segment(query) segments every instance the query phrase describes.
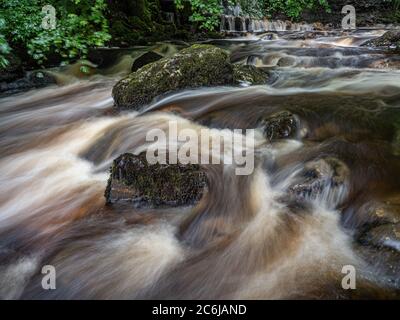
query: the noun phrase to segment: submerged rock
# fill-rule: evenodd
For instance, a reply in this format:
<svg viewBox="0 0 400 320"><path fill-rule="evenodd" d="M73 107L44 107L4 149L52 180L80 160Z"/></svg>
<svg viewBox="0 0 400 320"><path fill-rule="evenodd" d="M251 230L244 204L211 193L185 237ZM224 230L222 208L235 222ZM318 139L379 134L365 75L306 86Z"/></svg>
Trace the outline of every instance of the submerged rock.
<svg viewBox="0 0 400 320"><path fill-rule="evenodd" d="M109 179L105 194L106 200L108 204L119 203L131 203L139 207L168 206L181 206L192 205L199 201L206 189L207 181L205 172L201 170L199 165L187 164L149 164L146 158L146 153L144 152L138 155L128 154L123 154L114 161L111 170L111 175Z"/></svg>
<svg viewBox="0 0 400 320"><path fill-rule="evenodd" d="M363 234L359 239L360 243L371 245L378 248L385 248L395 250L400 252L400 224L384 224L379 226L372 228Z"/></svg>
<svg viewBox="0 0 400 320"><path fill-rule="evenodd" d="M359 250L366 261L372 265L376 265L376 267L382 269L389 281L400 289L400 199L399 195L392 195L379 202L374 204L369 207L368 214L368 219L355 234L356 242Z"/></svg>
<svg viewBox="0 0 400 320"><path fill-rule="evenodd" d="M221 49L211 45L201 45L197 44L187 48L183 49L171 57L162 59L144 66L118 82L114 87L112 94L117 107L124 108L137 109L144 105L149 103L156 97L166 93L188 88L194 88L208 86L231 85L237 84L241 81L245 81L261 83L261 72L252 68L247 68L235 67L230 63L228 53ZM265 74L264 80L267 81L267 75Z"/></svg>
<svg viewBox="0 0 400 320"><path fill-rule="evenodd" d="M155 62L163 58L163 56L159 54L152 51L148 51L150 52L145 53L136 59L133 64L131 70L133 72L135 72L144 66L150 63Z"/></svg>
<svg viewBox="0 0 400 320"><path fill-rule="evenodd" d="M369 65L369 67L377 69L400 69L400 57L393 55L391 55L391 56L371 62Z"/></svg>
<svg viewBox="0 0 400 320"><path fill-rule="evenodd" d="M376 225L387 224L387 223L394 224L400 223L400 198L399 194L394 196L386 197L383 201L375 202L369 205L367 212L369 218L370 224Z"/></svg>
<svg viewBox="0 0 400 320"><path fill-rule="evenodd" d="M233 70L233 80L235 84L243 84L252 85L263 84L267 81L267 76L266 72L252 65L234 65Z"/></svg>
<svg viewBox="0 0 400 320"><path fill-rule="evenodd" d="M338 159L332 157L328 157L309 162L306 164L300 176L300 181L298 181L289 188L289 193L296 197L314 199L325 191L329 192L330 195L333 202L337 202L341 200L340 197L341 195L338 187L344 186L345 182L349 177L350 171L346 164ZM339 192L335 194L337 190Z"/></svg>
<svg viewBox="0 0 400 320"><path fill-rule="evenodd" d="M40 88L57 83L56 79L53 75L46 71L38 70L39 71L27 72L25 77L9 83L4 82L0 84L0 93L9 94L21 92L36 88Z"/></svg>
<svg viewBox="0 0 400 320"><path fill-rule="evenodd" d="M398 30L390 30L392 31L387 31L385 34L378 38L370 40L363 44L363 46L375 47L380 48L386 48L384 49L392 50L398 52L400 51L400 31Z"/></svg>
<svg viewBox="0 0 400 320"><path fill-rule="evenodd" d="M262 119L260 124L263 129L264 135L269 141L271 141L279 139L292 138L296 136L299 129L299 119L295 115L288 111L280 111L266 118Z"/></svg>

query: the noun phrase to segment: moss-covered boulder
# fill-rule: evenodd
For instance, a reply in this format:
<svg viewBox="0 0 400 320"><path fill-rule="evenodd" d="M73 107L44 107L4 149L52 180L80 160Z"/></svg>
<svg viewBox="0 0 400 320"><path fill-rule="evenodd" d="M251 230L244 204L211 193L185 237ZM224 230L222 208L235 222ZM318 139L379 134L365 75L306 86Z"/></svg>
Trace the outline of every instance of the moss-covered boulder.
<svg viewBox="0 0 400 320"><path fill-rule="evenodd" d="M148 64L121 80L114 86L112 94L117 107L122 108L137 109L144 105L149 103L157 96L182 89L209 86L229 85L240 84L241 80L246 81L261 83L263 78L260 71L246 67L243 71L237 72L243 67L235 67L230 63L228 53L224 50L211 45L203 45L197 44L187 48L183 49L170 58L164 58L155 62ZM267 80L266 73L263 81Z"/></svg>
<svg viewBox="0 0 400 320"><path fill-rule="evenodd" d="M128 203L138 207L146 207L183 206L192 205L199 201L205 191L207 184L207 180L205 172L201 170L200 165L190 164L151 164L147 161L145 152L138 155L126 153L115 159L111 168L111 173L105 193L106 200L108 204L119 203Z"/></svg>
<svg viewBox="0 0 400 320"><path fill-rule="evenodd" d="M370 40L363 44L363 46L367 46L371 47L382 48L392 51L396 52L400 52L400 31L398 30L393 30L391 31L387 31L385 34L378 38Z"/></svg>

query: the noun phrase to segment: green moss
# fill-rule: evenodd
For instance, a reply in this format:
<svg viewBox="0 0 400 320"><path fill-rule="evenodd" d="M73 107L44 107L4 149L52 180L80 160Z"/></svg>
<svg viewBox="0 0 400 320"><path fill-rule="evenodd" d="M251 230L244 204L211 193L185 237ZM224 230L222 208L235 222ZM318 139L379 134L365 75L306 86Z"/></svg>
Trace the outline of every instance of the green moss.
<svg viewBox="0 0 400 320"><path fill-rule="evenodd" d="M388 31L383 35L376 39L371 40L362 45L366 46L377 47L386 48L394 52L400 52L400 31L394 30L390 31Z"/></svg>
<svg viewBox="0 0 400 320"><path fill-rule="evenodd" d="M209 86L228 85L236 84L241 80L245 80L251 83L264 83L266 79L265 73L253 67L234 67L229 61L229 56L227 52L212 45L196 44L188 48L183 49L170 58L165 58L153 63L147 65L118 82L113 89L113 97L117 106L121 108L128 108L137 109L146 104L150 103L156 96L183 89Z"/></svg>
<svg viewBox="0 0 400 320"><path fill-rule="evenodd" d="M259 84L265 84L268 78L268 74L266 72L251 65L234 65L233 74L234 83L240 84L242 83L246 83L254 85Z"/></svg>
<svg viewBox="0 0 400 320"><path fill-rule="evenodd" d="M110 178L108 182L105 194L108 203L112 203L118 201L120 192L125 196L128 189L132 196L129 200L133 202L143 202L148 205L154 205L158 206L163 205L187 205L192 204L200 199L204 191L207 182L205 173L201 171L199 165L165 164L149 164L146 159L146 153L142 153L138 155L128 154L123 154L115 160L110 171ZM123 187L121 192L120 187L122 183Z"/></svg>

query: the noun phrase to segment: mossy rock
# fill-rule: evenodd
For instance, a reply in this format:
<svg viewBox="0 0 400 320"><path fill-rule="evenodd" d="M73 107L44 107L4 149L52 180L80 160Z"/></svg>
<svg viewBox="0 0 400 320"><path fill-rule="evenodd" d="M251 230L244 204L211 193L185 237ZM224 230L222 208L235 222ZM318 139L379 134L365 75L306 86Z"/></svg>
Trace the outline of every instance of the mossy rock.
<svg viewBox="0 0 400 320"><path fill-rule="evenodd" d="M238 84L239 80L255 80L260 84L262 79L267 80L267 76L261 77L261 74L250 68L241 69L240 67L235 67L230 63L228 53L224 50L211 45L196 44L188 48L183 49L170 58L165 58L149 64L145 66L121 80L114 86L112 94L117 107L137 110L142 106L149 103L156 97L168 93L184 89L210 86L229 85ZM239 69L243 71L238 72Z"/></svg>
<svg viewBox="0 0 400 320"><path fill-rule="evenodd" d="M363 44L363 46L375 47L380 48L385 48L391 51L396 52L400 52L400 31L396 30L391 30L393 31L387 31L385 34L378 38L370 40Z"/></svg>
<svg viewBox="0 0 400 320"><path fill-rule="evenodd" d="M266 72L261 69L254 67L256 66L248 65L234 65L233 74L233 79L235 84L245 84L252 85L265 84L268 77Z"/></svg>
<svg viewBox="0 0 400 320"><path fill-rule="evenodd" d="M192 205L198 202L201 198L206 189L207 184L207 180L205 172L201 170L200 165L190 164L151 164L147 161L145 152L138 155L127 153L122 155L115 160L111 168L111 173L105 193L106 200L108 204L121 203L128 203L138 207L171 207Z"/></svg>
<svg viewBox="0 0 400 320"><path fill-rule="evenodd" d="M299 120L297 116L288 111L284 110L271 115L263 119L261 119L260 124L263 129L264 136L270 141L281 139L294 138L297 134L299 130Z"/></svg>

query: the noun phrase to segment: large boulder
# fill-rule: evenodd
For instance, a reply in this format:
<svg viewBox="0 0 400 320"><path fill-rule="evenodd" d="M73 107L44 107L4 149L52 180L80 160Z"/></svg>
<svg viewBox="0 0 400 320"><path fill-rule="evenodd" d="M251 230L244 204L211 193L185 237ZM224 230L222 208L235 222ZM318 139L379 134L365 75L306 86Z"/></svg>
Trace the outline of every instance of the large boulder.
<svg viewBox="0 0 400 320"><path fill-rule="evenodd" d="M383 35L382 36L375 39L370 40L363 44L363 46L367 46L377 48L381 48L386 49L392 51L399 52L400 50L400 31L398 30L391 30L393 31L388 31Z"/></svg>
<svg viewBox="0 0 400 320"><path fill-rule="evenodd" d="M199 165L191 164L151 164L147 161L145 152L138 155L134 155L129 153L122 155L115 160L111 168L111 173L105 193L106 200L108 204L121 203L128 203L138 207L183 206L192 205L199 201L205 191L207 184L207 180L205 172L201 170Z"/></svg>
<svg viewBox="0 0 400 320"><path fill-rule="evenodd" d="M246 69L242 72L238 72L242 67L235 67L230 63L228 53L224 50L211 45L203 45L197 44L187 48L183 49L170 58L164 58L152 63L148 64L121 80L114 86L112 94L117 107L122 108L137 109L144 105L149 103L156 97L163 94L183 89L210 86L228 85L241 84L243 81L252 85L254 81L260 83L267 80L267 74L262 80L261 72L253 68L243 67Z"/></svg>

